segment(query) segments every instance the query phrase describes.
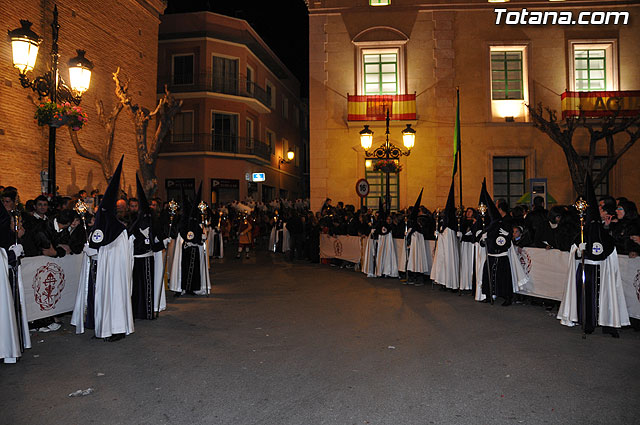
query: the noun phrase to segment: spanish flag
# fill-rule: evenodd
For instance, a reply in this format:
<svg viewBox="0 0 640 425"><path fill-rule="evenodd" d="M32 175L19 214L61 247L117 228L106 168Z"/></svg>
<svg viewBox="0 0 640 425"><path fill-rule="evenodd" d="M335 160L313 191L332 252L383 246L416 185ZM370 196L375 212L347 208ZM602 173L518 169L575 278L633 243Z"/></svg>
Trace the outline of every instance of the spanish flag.
<svg viewBox="0 0 640 425"><path fill-rule="evenodd" d="M387 109L391 120L416 120L416 94L415 94L397 95L348 95L348 121L382 121L386 119Z"/></svg>

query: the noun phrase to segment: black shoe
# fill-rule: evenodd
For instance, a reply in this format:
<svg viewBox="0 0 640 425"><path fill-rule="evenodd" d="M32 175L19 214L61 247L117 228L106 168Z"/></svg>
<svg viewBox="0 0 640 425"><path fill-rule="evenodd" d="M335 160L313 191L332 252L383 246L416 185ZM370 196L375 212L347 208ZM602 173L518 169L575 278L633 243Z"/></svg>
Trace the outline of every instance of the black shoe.
<svg viewBox="0 0 640 425"><path fill-rule="evenodd" d="M104 339L108 342L115 342L124 339L126 335L123 333L119 334L116 334Z"/></svg>
<svg viewBox="0 0 640 425"><path fill-rule="evenodd" d="M603 327L602 329L602 333L612 335L610 336L614 338L618 338L620 337L618 332L617 329L610 327Z"/></svg>
<svg viewBox="0 0 640 425"><path fill-rule="evenodd" d="M502 306L508 306L512 305L512 299L510 298L506 299L505 300L502 304Z"/></svg>

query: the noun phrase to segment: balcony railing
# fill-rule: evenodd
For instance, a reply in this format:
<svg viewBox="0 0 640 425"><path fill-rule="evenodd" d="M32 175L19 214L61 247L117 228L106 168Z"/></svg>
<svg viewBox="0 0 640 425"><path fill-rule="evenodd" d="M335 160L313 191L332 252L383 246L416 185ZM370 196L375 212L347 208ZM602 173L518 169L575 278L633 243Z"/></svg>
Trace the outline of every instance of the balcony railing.
<svg viewBox="0 0 640 425"><path fill-rule="evenodd" d="M267 107L271 107L271 100L264 89L252 81L248 80L244 76L238 77L223 77L215 76L210 71L209 73L193 74L179 74L158 76L158 93L163 93L165 84L172 93L200 92L202 91L232 95L256 99Z"/></svg>
<svg viewBox="0 0 640 425"><path fill-rule="evenodd" d="M386 112L389 110L391 120L416 120L416 94L394 95L347 95L348 101L348 121L384 121L386 118Z"/></svg>
<svg viewBox="0 0 640 425"><path fill-rule="evenodd" d="M268 161L271 159L271 149L266 143L253 139L226 134L193 134L169 135L162 145L161 149L163 153L182 152L210 152L253 155Z"/></svg>

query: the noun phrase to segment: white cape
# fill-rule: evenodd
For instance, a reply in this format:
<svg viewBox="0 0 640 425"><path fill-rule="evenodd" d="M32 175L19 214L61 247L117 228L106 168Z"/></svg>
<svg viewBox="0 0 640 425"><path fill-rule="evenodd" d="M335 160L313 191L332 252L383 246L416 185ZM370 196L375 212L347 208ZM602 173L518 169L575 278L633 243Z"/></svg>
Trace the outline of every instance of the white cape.
<svg viewBox="0 0 640 425"><path fill-rule="evenodd" d="M0 247L0 359L4 359L4 363L15 363L18 357L22 355L21 351L19 330L14 307L14 300L10 285L8 259L6 251ZM28 321L25 307L23 286L20 272L18 272L18 286L20 294L20 303L23 314L22 324L24 344L25 348L31 348Z"/></svg>
<svg viewBox="0 0 640 425"><path fill-rule="evenodd" d="M368 278L369 277L375 277L375 261L377 244L377 240L375 240L370 236L366 240L365 248L363 257L362 266L362 272L366 274ZM371 234L375 231L372 229Z"/></svg>
<svg viewBox="0 0 640 425"><path fill-rule="evenodd" d="M484 264L486 260L486 247L481 246L479 242L474 242L475 267L476 285L475 301L483 301L486 299L486 295L482 293L483 274Z"/></svg>
<svg viewBox="0 0 640 425"><path fill-rule="evenodd" d="M474 244L471 242L462 241L460 245L460 290L471 290L473 286L474 260L475 250Z"/></svg>
<svg viewBox="0 0 640 425"><path fill-rule="evenodd" d="M154 312L166 310L166 297L164 281L163 277L164 267L164 260L163 251L154 252Z"/></svg>
<svg viewBox="0 0 640 425"><path fill-rule="evenodd" d="M270 235L269 244L269 250L276 253L276 248L280 238L280 232L277 231L275 225L271 231ZM286 223L284 223L282 229L282 252L285 253L290 250L290 235L288 230L286 227Z"/></svg>
<svg viewBox="0 0 640 425"><path fill-rule="evenodd" d="M397 258L393 236L390 231L387 235L378 235L375 271L375 275L379 277L383 276L392 277L398 277L399 275L398 271Z"/></svg>
<svg viewBox="0 0 640 425"><path fill-rule="evenodd" d="M178 292L182 292L181 282L182 272L182 266L181 268L183 246L184 242L180 234L178 234L174 247L173 263L171 269L169 288L171 291ZM206 245L198 245L200 269L200 277L201 289L193 292L198 295L207 295L210 293L211 285L209 273L209 261L208 256L206 253Z"/></svg>
<svg viewBox="0 0 640 425"><path fill-rule="evenodd" d="M459 245L456 232L449 228L445 228L443 232L438 236L434 261L431 272L431 279L435 282L451 289L459 289Z"/></svg>
<svg viewBox="0 0 640 425"><path fill-rule="evenodd" d="M420 232L416 231L411 234L411 238L409 246L409 255L407 261L407 270L411 272L426 274L430 272L427 260L427 252L424 237ZM405 237L405 247L406 245L406 235Z"/></svg>
<svg viewBox="0 0 640 425"><path fill-rule="evenodd" d="M626 302L624 297L617 253L615 249L605 260L600 262L600 283L599 306L598 325L619 328L630 324ZM577 301L576 275L579 263L575 256L578 247L573 244L569 257L567 284L557 317L564 326L573 326L577 324L579 307Z"/></svg>
<svg viewBox="0 0 640 425"><path fill-rule="evenodd" d="M89 277L91 258L84 250L82 254L83 256L79 281L78 288L76 295L76 300L70 323L76 327L76 334L84 333L84 323L86 311L88 293Z"/></svg>

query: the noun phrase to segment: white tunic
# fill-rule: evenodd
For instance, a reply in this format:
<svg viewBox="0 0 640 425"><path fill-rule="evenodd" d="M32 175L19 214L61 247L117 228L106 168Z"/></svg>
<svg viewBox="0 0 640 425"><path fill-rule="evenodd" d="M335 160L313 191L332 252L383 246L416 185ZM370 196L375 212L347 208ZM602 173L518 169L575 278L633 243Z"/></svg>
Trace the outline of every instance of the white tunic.
<svg viewBox="0 0 640 425"><path fill-rule="evenodd" d="M459 243L455 231L449 228L446 228L439 236L437 241L434 262L431 273L431 278L437 283L445 286L446 288L455 289L459 289Z"/></svg>
<svg viewBox="0 0 640 425"><path fill-rule="evenodd" d="M411 234L409 246L409 255L407 261L407 270L411 272L426 274L430 272L427 260L427 252L424 237L420 232L416 231ZM406 236L405 238L405 247L406 245Z"/></svg>
<svg viewBox="0 0 640 425"><path fill-rule="evenodd" d="M18 357L22 356L21 351L18 326L15 313L14 304L14 300L10 286L8 259L6 251L0 247L0 358L4 359L4 363L15 363ZM28 325L26 331L28 338ZM22 287L19 292L22 293Z"/></svg>
<svg viewBox="0 0 640 425"><path fill-rule="evenodd" d="M399 277L398 269L398 265L396 251L392 233L390 231L387 235L378 235L375 271L375 275L379 277L383 276L392 277Z"/></svg>
<svg viewBox="0 0 640 425"><path fill-rule="evenodd" d="M182 284L181 280L182 276L182 254L184 241L179 233L174 245L173 263L171 269L169 285L169 290L176 292L182 292ZM201 283L200 290L193 292L197 295L208 295L211 289L211 285L209 273L209 259L206 253L206 246L198 245L200 272L200 281Z"/></svg>

